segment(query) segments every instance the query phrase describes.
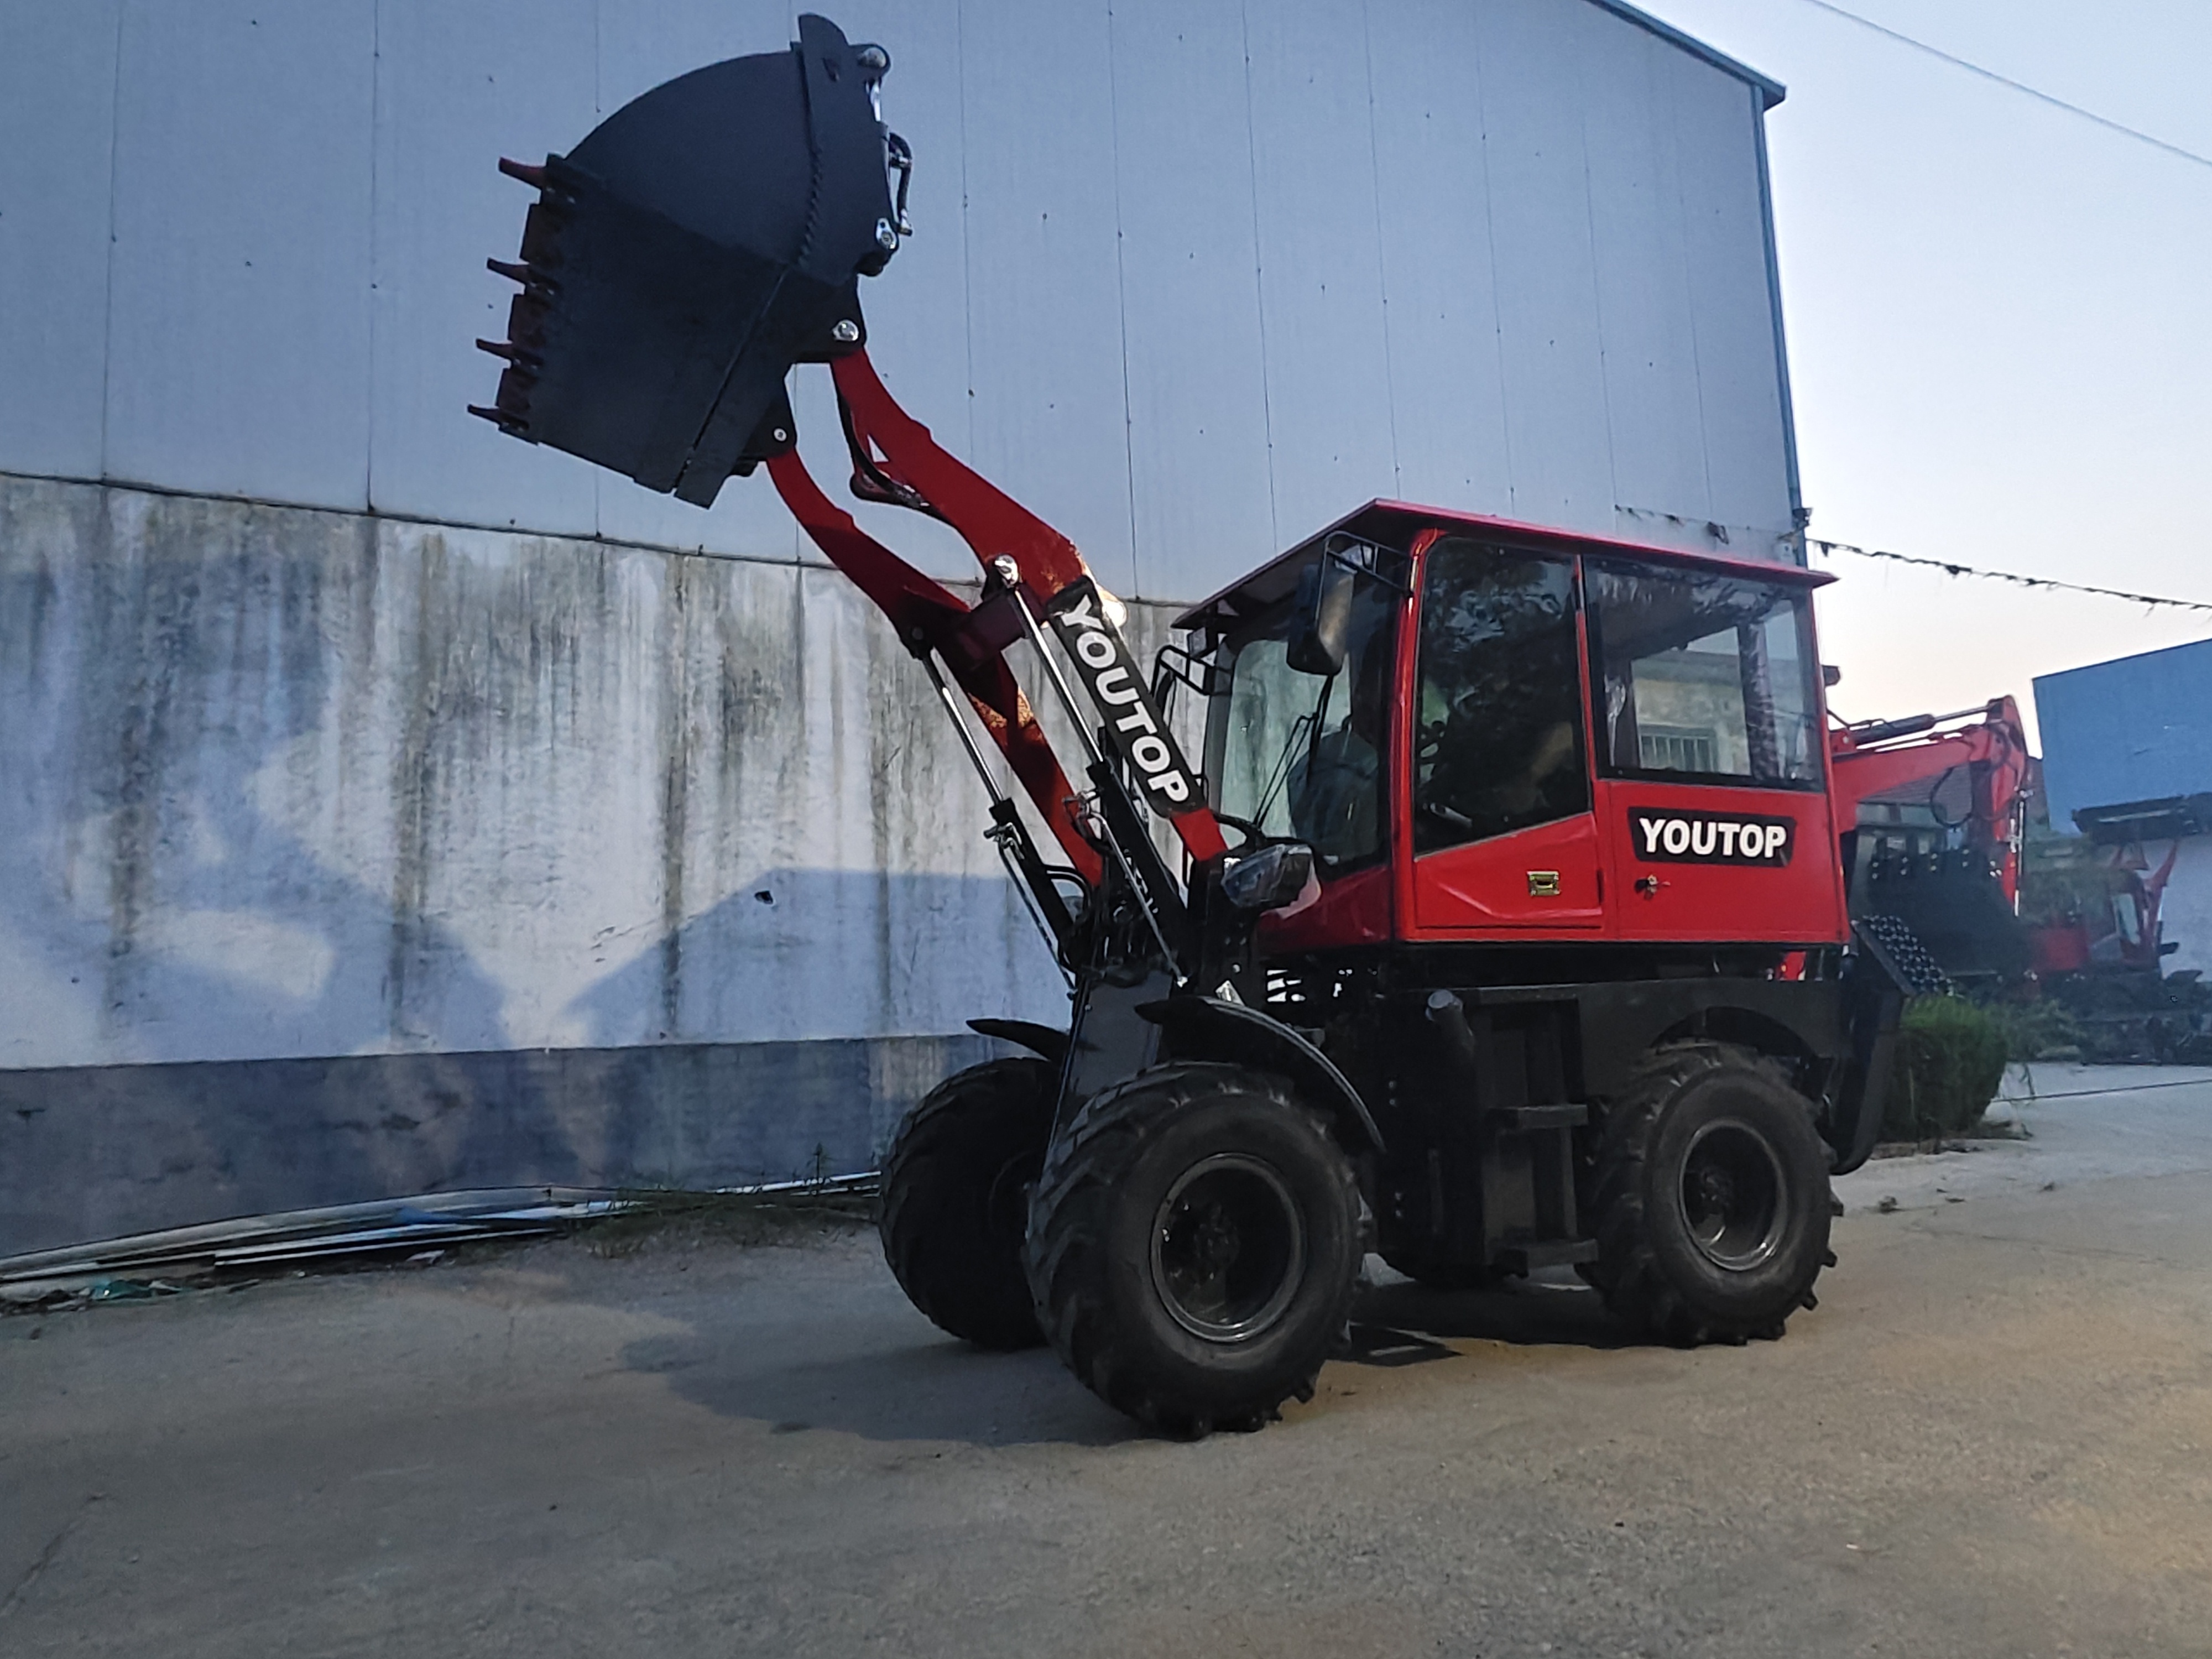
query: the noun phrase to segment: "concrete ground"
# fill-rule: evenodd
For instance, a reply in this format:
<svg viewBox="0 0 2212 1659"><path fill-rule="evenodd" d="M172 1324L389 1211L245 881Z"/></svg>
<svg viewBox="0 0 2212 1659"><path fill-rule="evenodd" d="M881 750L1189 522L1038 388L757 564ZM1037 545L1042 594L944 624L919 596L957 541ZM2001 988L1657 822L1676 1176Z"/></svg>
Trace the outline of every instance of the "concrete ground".
<svg viewBox="0 0 2212 1659"><path fill-rule="evenodd" d="M1584 1291L1562 1284L1454 1298L1378 1276L1359 1309L1364 1358L1331 1364L1317 1399L1261 1434L1181 1446L1139 1438L1041 1353L987 1357L943 1339L907 1307L864 1234L767 1249L669 1242L612 1257L585 1238L483 1260L0 1320L0 1654L164 1655L769 1654L2009 1656L2212 1654L2212 1074L2040 1068L2026 1140L1933 1158L1883 1160L1840 1183L1839 1265L1783 1342L1686 1353L1627 1345Z"/></svg>

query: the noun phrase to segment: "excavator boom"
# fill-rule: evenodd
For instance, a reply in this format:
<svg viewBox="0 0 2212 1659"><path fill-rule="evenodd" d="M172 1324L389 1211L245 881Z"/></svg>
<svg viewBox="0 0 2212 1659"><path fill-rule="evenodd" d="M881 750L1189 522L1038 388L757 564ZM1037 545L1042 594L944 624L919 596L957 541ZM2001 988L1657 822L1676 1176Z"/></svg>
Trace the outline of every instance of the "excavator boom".
<svg viewBox="0 0 2212 1659"><path fill-rule="evenodd" d="M1836 726L1829 733L1835 818L1845 850L1845 875L1851 914L1860 923L1908 932L1942 972L1926 975L1929 986L1956 975L2012 978L2030 966L2029 945L2017 919L2031 758L2023 725L2014 701L2006 696L1971 709Z"/></svg>

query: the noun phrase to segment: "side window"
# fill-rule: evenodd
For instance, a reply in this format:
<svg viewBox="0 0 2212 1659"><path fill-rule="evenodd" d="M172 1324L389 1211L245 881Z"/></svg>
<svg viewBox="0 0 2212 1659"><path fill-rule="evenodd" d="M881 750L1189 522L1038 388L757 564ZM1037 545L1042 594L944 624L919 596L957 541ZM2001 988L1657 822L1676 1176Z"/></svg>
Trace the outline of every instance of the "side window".
<svg viewBox="0 0 2212 1659"><path fill-rule="evenodd" d="M1210 732L1209 775L1217 780L1216 807L1273 836L1294 837L1310 843L1327 872L1373 858L1382 850L1385 793L1381 757L1388 730L1395 635L1394 590L1382 583L1364 580L1355 591L1346 665L1334 676L1315 676L1288 666L1285 641L1291 624L1287 604L1230 644L1225 705Z"/></svg>
<svg viewBox="0 0 2212 1659"><path fill-rule="evenodd" d="M1803 788L1821 787L1820 736L1802 592L1762 582L1588 559L1584 565L1601 763L1609 775Z"/></svg>
<svg viewBox="0 0 2212 1659"><path fill-rule="evenodd" d="M1588 811L1591 799L1585 762L1571 565L1565 562L1510 553L1462 538L1449 538L1430 550L1423 580L1413 803L1415 849L1423 852L1503 834Z"/></svg>

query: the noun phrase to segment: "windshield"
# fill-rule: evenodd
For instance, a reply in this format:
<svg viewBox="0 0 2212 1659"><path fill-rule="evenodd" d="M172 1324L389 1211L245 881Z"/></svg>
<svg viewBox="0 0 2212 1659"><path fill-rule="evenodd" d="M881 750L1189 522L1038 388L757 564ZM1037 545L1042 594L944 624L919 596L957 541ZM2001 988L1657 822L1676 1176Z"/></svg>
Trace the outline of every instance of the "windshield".
<svg viewBox="0 0 2212 1659"><path fill-rule="evenodd" d="M1292 610L1286 602L1223 647L1229 689L1215 699L1208 771L1216 782L1218 811L1255 825L1267 836L1307 842L1324 868L1334 869L1368 859L1382 850L1385 809L1381 757L1387 738L1391 657L1389 622L1397 596L1384 582L1363 578L1355 591L1345 665L1327 678L1295 671L1285 660Z"/></svg>

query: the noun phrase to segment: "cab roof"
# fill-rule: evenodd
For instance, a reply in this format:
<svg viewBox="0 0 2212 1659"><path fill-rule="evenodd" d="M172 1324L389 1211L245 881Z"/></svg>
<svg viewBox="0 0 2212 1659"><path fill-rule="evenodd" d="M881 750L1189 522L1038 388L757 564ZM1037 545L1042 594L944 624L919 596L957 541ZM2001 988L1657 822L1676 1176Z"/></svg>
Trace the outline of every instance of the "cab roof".
<svg viewBox="0 0 2212 1659"><path fill-rule="evenodd" d="M1174 628L1223 635L1294 592L1301 564L1326 538L1343 532L1388 547L1404 549L1421 529L1431 527L1474 532L1511 547L1541 552L1596 554L1808 588L1834 581L1832 574L1777 562L1719 556L1522 523L1516 520L1379 498L1364 505L1176 617Z"/></svg>

